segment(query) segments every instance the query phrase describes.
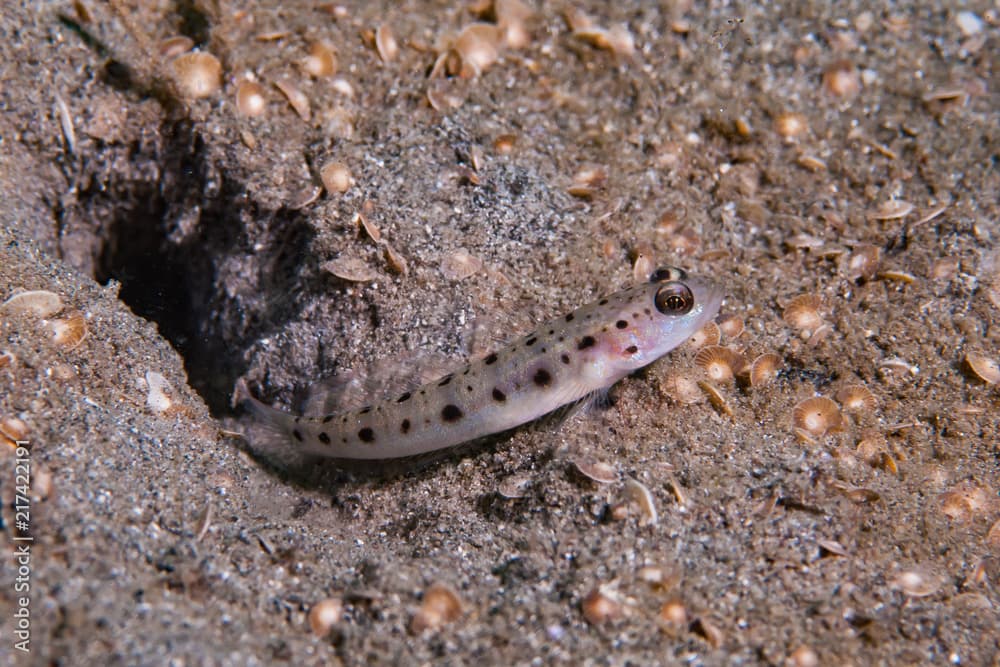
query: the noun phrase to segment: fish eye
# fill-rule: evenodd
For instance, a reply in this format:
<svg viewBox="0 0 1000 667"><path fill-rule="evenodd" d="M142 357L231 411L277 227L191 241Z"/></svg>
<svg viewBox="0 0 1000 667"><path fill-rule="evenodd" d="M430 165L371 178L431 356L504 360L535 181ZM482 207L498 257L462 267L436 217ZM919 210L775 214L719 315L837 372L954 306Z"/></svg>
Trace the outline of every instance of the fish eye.
<svg viewBox="0 0 1000 667"><path fill-rule="evenodd" d="M682 283L678 282L668 282L657 290L654 301L657 309L664 315L683 315L688 313L694 305L694 298L692 293L688 287Z"/></svg>
<svg viewBox="0 0 1000 667"><path fill-rule="evenodd" d="M650 283L656 283L674 281L679 281L687 279L687 275L684 270L674 267L667 266L656 269L650 276Z"/></svg>

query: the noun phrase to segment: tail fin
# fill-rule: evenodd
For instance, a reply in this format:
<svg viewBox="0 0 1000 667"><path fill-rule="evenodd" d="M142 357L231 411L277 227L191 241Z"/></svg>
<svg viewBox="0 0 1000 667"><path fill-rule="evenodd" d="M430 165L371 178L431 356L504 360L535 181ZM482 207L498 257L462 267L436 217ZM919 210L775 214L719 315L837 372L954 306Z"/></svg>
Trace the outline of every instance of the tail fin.
<svg viewBox="0 0 1000 667"><path fill-rule="evenodd" d="M298 467L315 457L291 439L294 416L289 413L265 404L252 395L242 377L237 381L233 395L233 404L246 406L253 417L247 425L247 439L253 452L284 468L293 468Z"/></svg>

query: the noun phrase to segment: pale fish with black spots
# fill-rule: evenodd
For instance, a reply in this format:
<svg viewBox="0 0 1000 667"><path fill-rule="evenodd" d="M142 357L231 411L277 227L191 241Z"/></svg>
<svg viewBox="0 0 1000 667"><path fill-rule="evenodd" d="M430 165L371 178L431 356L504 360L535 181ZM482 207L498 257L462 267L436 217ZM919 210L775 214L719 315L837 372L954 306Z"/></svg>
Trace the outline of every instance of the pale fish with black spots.
<svg viewBox="0 0 1000 667"><path fill-rule="evenodd" d="M669 267L656 270L648 283L620 291L546 323L503 348L423 386L357 410L322 416L298 416L266 405L251 396L241 379L237 389L238 397L247 403L272 436L278 436L290 456L315 455L340 459L380 460L429 454L511 429L612 386L626 375L649 364L674 349L716 316L723 297L722 291L708 280L689 276L682 270ZM275 443L266 443L273 452Z"/></svg>

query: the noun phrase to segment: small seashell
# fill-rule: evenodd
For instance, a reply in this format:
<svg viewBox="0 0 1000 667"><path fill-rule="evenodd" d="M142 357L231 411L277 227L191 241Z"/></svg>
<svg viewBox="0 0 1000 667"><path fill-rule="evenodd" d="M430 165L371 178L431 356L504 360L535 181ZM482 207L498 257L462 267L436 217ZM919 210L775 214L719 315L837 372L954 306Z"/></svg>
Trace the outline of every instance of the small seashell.
<svg viewBox="0 0 1000 667"><path fill-rule="evenodd" d="M655 269L652 248L647 246L643 246L635 250L635 258L633 266L633 280L638 284L647 282Z"/></svg>
<svg viewBox="0 0 1000 667"><path fill-rule="evenodd" d="M349 190L356 183L349 168L341 162L327 162L320 170L320 178L323 185L327 192L333 194L340 194Z"/></svg>
<svg viewBox="0 0 1000 667"><path fill-rule="evenodd" d="M625 481L624 489L626 498L631 502L636 503L640 511L639 526L656 525L658 522L658 513L655 504L655 500L652 494L646 486L634 479L630 478Z"/></svg>
<svg viewBox="0 0 1000 667"><path fill-rule="evenodd" d="M257 146L257 142L255 137L252 132L245 129L240 130L240 139L248 149L254 150Z"/></svg>
<svg viewBox="0 0 1000 667"><path fill-rule="evenodd" d="M483 269L484 264L481 260L464 249L459 249L447 255L441 262L440 269L445 278L449 280L462 280L479 272Z"/></svg>
<svg viewBox="0 0 1000 667"><path fill-rule="evenodd" d="M798 442L805 445L814 445L818 444L818 439L804 429L796 427L792 429Z"/></svg>
<svg viewBox="0 0 1000 667"><path fill-rule="evenodd" d="M831 324L824 323L812 332L807 339L807 345L814 347L818 345L830 335L834 330Z"/></svg>
<svg viewBox="0 0 1000 667"><path fill-rule="evenodd" d="M0 433L8 440L10 445L15 445L19 443L24 443L28 438L28 429L27 425L22 419L15 417L5 417L0 420Z"/></svg>
<svg viewBox="0 0 1000 667"><path fill-rule="evenodd" d="M451 587L441 583L434 583L426 590L420 607L411 620L410 629L416 635L428 630L436 630L457 620L462 614L462 604L458 595Z"/></svg>
<svg viewBox="0 0 1000 667"><path fill-rule="evenodd" d="M391 272L398 275L408 275L408 264L404 257L391 245L387 243L384 246L384 257Z"/></svg>
<svg viewBox="0 0 1000 667"><path fill-rule="evenodd" d="M808 130L808 123L806 119L802 114L794 113L782 113L776 117L774 123L775 131L781 136L787 138L794 138L799 136Z"/></svg>
<svg viewBox="0 0 1000 667"><path fill-rule="evenodd" d="M868 218L872 220L884 221L900 219L909 214L914 208L913 204L903 200L891 199L875 209L868 213Z"/></svg>
<svg viewBox="0 0 1000 667"><path fill-rule="evenodd" d="M849 556L848 552L844 546L838 542L833 540L819 539L817 542L818 546L825 552L829 554L844 557Z"/></svg>
<svg viewBox="0 0 1000 667"><path fill-rule="evenodd" d="M496 26L484 23L474 23L461 30L452 47L459 56L463 64L470 68L472 77L478 76L496 62L499 57L499 46L501 38L501 30Z"/></svg>
<svg viewBox="0 0 1000 667"><path fill-rule="evenodd" d="M378 273L359 258L355 257L341 255L336 258L327 261L321 264L320 268L341 279L353 282L368 282L374 280L378 277Z"/></svg>
<svg viewBox="0 0 1000 667"><path fill-rule="evenodd" d="M874 410L877 406L877 401L874 395L866 386L859 384L853 384L841 388L835 395L836 400L840 402L846 412L869 412Z"/></svg>
<svg viewBox="0 0 1000 667"><path fill-rule="evenodd" d="M688 503L688 497L682 486L672 474L669 473L667 483L673 493L678 505L682 507L686 506Z"/></svg>
<svg viewBox="0 0 1000 667"><path fill-rule="evenodd" d="M783 313L784 322L801 331L813 331L824 323L822 312L822 301L819 296L812 294L805 294L794 298L786 304Z"/></svg>
<svg viewBox="0 0 1000 667"><path fill-rule="evenodd" d="M171 64L174 74L174 79L181 97L193 100L207 97L212 95L220 88L222 81L222 66L218 59L210 53L204 52L191 52L178 56Z"/></svg>
<svg viewBox="0 0 1000 667"><path fill-rule="evenodd" d="M497 26L503 31L507 46L514 49L524 48L530 43L531 37L527 27L528 21L534 16L534 11L526 4L520 0L495 0L492 7Z"/></svg>
<svg viewBox="0 0 1000 667"><path fill-rule="evenodd" d="M681 572L676 567L644 566L637 571L637 578L646 583L652 588L660 592L667 592L676 587L681 582Z"/></svg>
<svg viewBox="0 0 1000 667"><path fill-rule="evenodd" d="M308 616L308 620L313 633L320 638L327 636L332 629L342 621L344 608L342 600L338 598L326 598L314 604L310 610Z"/></svg>
<svg viewBox="0 0 1000 667"><path fill-rule="evenodd" d="M895 575L892 580L892 585L910 597L925 597L933 594L939 590L943 583L942 578L924 567L900 572Z"/></svg>
<svg viewBox="0 0 1000 667"><path fill-rule="evenodd" d="M596 165L591 165L581 168L573 177L573 183L566 191L572 196L584 199L592 199L596 192L603 187L607 179L607 171L604 167Z"/></svg>
<svg viewBox="0 0 1000 667"><path fill-rule="evenodd" d="M884 455L886 454L886 442L884 437L878 432L869 432L860 439L855 450L858 457L874 467L878 467L882 464Z"/></svg>
<svg viewBox="0 0 1000 667"><path fill-rule="evenodd" d="M880 280L890 280L894 282L901 283L908 285L915 283L918 279L911 273L907 273L904 271L896 271L891 270L887 271L880 271L876 277Z"/></svg>
<svg viewBox="0 0 1000 667"><path fill-rule="evenodd" d="M155 413L163 413L168 411L173 405L173 401L171 397L175 392L172 386L162 374L152 371L147 371L145 377L148 388L146 403L148 408Z"/></svg>
<svg viewBox="0 0 1000 667"><path fill-rule="evenodd" d="M32 291L24 291L17 293L10 297L0 306L0 310L16 314L29 314L41 318L48 318L60 312L63 307L62 301L58 295L52 292L44 290L36 290Z"/></svg>
<svg viewBox="0 0 1000 667"><path fill-rule="evenodd" d="M815 650L808 646L803 645L798 647L793 651L789 655L787 662L787 667L819 667L820 663L819 657Z"/></svg>
<svg viewBox="0 0 1000 667"><path fill-rule="evenodd" d="M582 459L575 459L573 463L576 469L585 477L595 482L602 484L609 484L618 481L619 476L617 470L611 465L601 461L594 461Z"/></svg>
<svg viewBox="0 0 1000 667"><path fill-rule="evenodd" d="M847 274L850 279L855 280L861 279L870 280L876 273L881 255L881 249L877 246L866 244L862 244L855 247L847 261Z"/></svg>
<svg viewBox="0 0 1000 667"><path fill-rule="evenodd" d="M823 73L823 86L829 93L841 98L850 98L857 95L861 87L861 81L857 69L850 61L842 60L831 64Z"/></svg>
<svg viewBox="0 0 1000 667"><path fill-rule="evenodd" d="M831 432L840 430L842 425L842 416L839 408L833 400L822 396L805 399L793 407L793 422L795 427L801 429L811 436L819 437Z"/></svg>
<svg viewBox="0 0 1000 667"><path fill-rule="evenodd" d="M698 381L697 386L706 396L713 407L722 414L732 417L733 413L732 409L719 389L709 382L705 381Z"/></svg>
<svg viewBox="0 0 1000 667"><path fill-rule="evenodd" d="M16 362L16 355L9 351L5 350L0 352L0 369L8 367L14 365Z"/></svg>
<svg viewBox="0 0 1000 667"><path fill-rule="evenodd" d="M507 155L513 152L517 139L516 135L510 134L503 134L494 139L493 145L494 149L498 154Z"/></svg>
<svg viewBox="0 0 1000 667"><path fill-rule="evenodd" d="M990 491L972 482L962 482L949 491L942 494L940 498L942 507L942 512L951 519L964 522L970 521L983 512L991 508L993 504Z"/></svg>
<svg viewBox="0 0 1000 667"><path fill-rule="evenodd" d="M312 184L303 186L300 190L291 194L287 205L290 210L300 210L315 202L319 197L322 192L321 188Z"/></svg>
<svg viewBox="0 0 1000 667"><path fill-rule="evenodd" d="M243 80L237 85L236 98L236 104L237 110L241 115L253 117L261 115L266 109L267 102L264 93L264 88L259 83L248 80Z"/></svg>
<svg viewBox="0 0 1000 667"><path fill-rule="evenodd" d="M308 122L311 118L311 107L309 99L297 86L288 80L277 80L274 84L285 97L289 104L302 120Z"/></svg>
<svg viewBox="0 0 1000 667"><path fill-rule="evenodd" d="M666 602L662 605L658 614L658 621L670 628L686 628L689 622L686 607L680 599L673 599Z"/></svg>
<svg viewBox="0 0 1000 667"><path fill-rule="evenodd" d="M392 30L388 25L384 24L376 29L374 39L376 48L379 55L383 62L386 63L393 61L398 57L400 49Z"/></svg>
<svg viewBox="0 0 1000 667"><path fill-rule="evenodd" d="M167 38L160 41L157 45L157 49L161 58L165 61L171 60L190 50L194 45L193 40L186 36L181 35Z"/></svg>
<svg viewBox="0 0 1000 667"><path fill-rule="evenodd" d="M724 641L724 635L719 627L714 623L703 617L698 617L691 622L690 630L695 634L700 636L708 642L708 644L717 649L721 647Z"/></svg>
<svg viewBox="0 0 1000 667"><path fill-rule="evenodd" d="M812 250L820 248L824 245L823 239L807 234L796 234L784 240L785 245L794 250Z"/></svg>
<svg viewBox="0 0 1000 667"><path fill-rule="evenodd" d="M933 220L942 214L950 206L947 203L938 205L927 211L927 212L911 225L911 230L917 227L925 224Z"/></svg>
<svg viewBox="0 0 1000 667"><path fill-rule="evenodd" d="M724 336L729 340L734 340L740 336L745 331L745 324L743 318L737 315L733 314L725 316L719 320L718 326Z"/></svg>
<svg viewBox="0 0 1000 667"><path fill-rule="evenodd" d="M803 168L813 172L822 172L827 170L828 168L827 162L816 156L808 154L802 154L797 156L796 163Z"/></svg>
<svg viewBox="0 0 1000 667"><path fill-rule="evenodd" d="M687 375L679 373L670 373L664 377L662 384L662 388L665 394L678 403L685 405L691 405L699 403L705 400L705 394L700 390L696 381Z"/></svg>
<svg viewBox="0 0 1000 667"><path fill-rule="evenodd" d="M80 345L88 334L88 330L85 317L83 313L76 311L65 317L52 320L48 323L53 332L53 339L55 343L69 350L74 349Z"/></svg>
<svg viewBox="0 0 1000 667"><path fill-rule="evenodd" d="M255 40L262 42L272 42L282 40L291 33L287 30L272 30L261 32L255 35Z"/></svg>
<svg viewBox="0 0 1000 667"><path fill-rule="evenodd" d="M601 625L621 618L625 610L618 600L600 587L591 591L581 602L581 609L585 619L593 625Z"/></svg>
<svg viewBox="0 0 1000 667"><path fill-rule="evenodd" d="M695 362L713 382L725 382L733 379L743 368L745 361L741 355L729 348L717 345L709 345L699 350L695 357Z"/></svg>
<svg viewBox="0 0 1000 667"><path fill-rule="evenodd" d="M699 349L704 347L717 345L721 340L721 333L719 325L710 321L688 339L687 344L694 349Z"/></svg>
<svg viewBox="0 0 1000 667"><path fill-rule="evenodd" d="M756 387L762 386L771 382L776 378L781 366L781 359L777 354L771 353L764 353L755 358L749 367L748 378L749 386Z"/></svg>
<svg viewBox="0 0 1000 667"><path fill-rule="evenodd" d="M497 491L502 498L513 499L523 498L526 494L532 483L531 475L521 474L512 475L503 480L498 486Z"/></svg>
<svg viewBox="0 0 1000 667"><path fill-rule="evenodd" d="M991 385L997 385L1000 381L1000 365L997 360L979 352L973 351L966 353L964 360L968 369L975 377L984 382Z"/></svg>
<svg viewBox="0 0 1000 667"><path fill-rule="evenodd" d="M42 501L50 497L53 487L53 474L47 467L39 465L35 467L31 488L32 496L35 501Z"/></svg>
<svg viewBox="0 0 1000 667"><path fill-rule="evenodd" d="M304 71L314 77L319 78L333 76L337 70L337 60L333 50L327 43L320 41L311 44L308 56L302 60L301 66Z"/></svg>

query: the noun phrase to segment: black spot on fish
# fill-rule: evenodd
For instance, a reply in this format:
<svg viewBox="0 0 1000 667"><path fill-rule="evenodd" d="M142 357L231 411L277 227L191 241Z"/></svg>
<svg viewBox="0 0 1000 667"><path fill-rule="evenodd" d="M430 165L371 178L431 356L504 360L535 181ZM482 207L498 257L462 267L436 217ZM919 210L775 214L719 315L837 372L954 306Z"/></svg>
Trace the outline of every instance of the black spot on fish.
<svg viewBox="0 0 1000 667"><path fill-rule="evenodd" d="M575 317L573 313L570 313L565 316L565 321L567 322L571 322L575 319L573 318Z"/></svg>
<svg viewBox="0 0 1000 667"><path fill-rule="evenodd" d="M498 357L496 353L490 353L484 360L485 365L490 365L496 362Z"/></svg>
<svg viewBox="0 0 1000 667"><path fill-rule="evenodd" d="M366 427L358 430L358 436L360 440L366 443L374 442L375 436L373 429Z"/></svg>
<svg viewBox="0 0 1000 667"><path fill-rule="evenodd" d="M372 408L371 406L367 406L362 408L359 412L359 414L366 414L370 412L371 412Z"/></svg>
<svg viewBox="0 0 1000 667"><path fill-rule="evenodd" d="M411 398L411 394L410 392L406 392L399 397L396 402L398 403L402 403L410 399Z"/></svg>
<svg viewBox="0 0 1000 667"><path fill-rule="evenodd" d="M334 419L334 415L328 415L323 418L322 423L326 424L327 423L328 423Z"/></svg>
<svg viewBox="0 0 1000 667"><path fill-rule="evenodd" d="M471 370L471 366L467 366L463 371L462 375L464 376L469 374L470 370Z"/></svg>
<svg viewBox="0 0 1000 667"><path fill-rule="evenodd" d="M467 391L469 392L473 392L473 388L471 385L467 385Z"/></svg>
<svg viewBox="0 0 1000 667"><path fill-rule="evenodd" d="M554 335L554 330L550 329L548 332L549 337L550 336Z"/></svg>
<svg viewBox="0 0 1000 667"><path fill-rule="evenodd" d="M525 341L525 346L529 347L533 345L537 342L537 337L531 336L533 337L529 338Z"/></svg>
<svg viewBox="0 0 1000 667"><path fill-rule="evenodd" d="M608 299L606 298L600 300L598 305L602 306L607 305L608 301Z"/></svg>
<svg viewBox="0 0 1000 667"><path fill-rule="evenodd" d="M321 432L318 436L318 440L325 445L329 445L331 441L329 435L325 432Z"/></svg>
<svg viewBox="0 0 1000 667"><path fill-rule="evenodd" d="M303 438L302 434L298 429L294 429L292 432L293 436L297 441L302 442Z"/></svg>
<svg viewBox="0 0 1000 667"><path fill-rule="evenodd" d="M540 387L548 387L552 382L552 375L546 368L539 368L535 373L533 377L533 382Z"/></svg>
<svg viewBox="0 0 1000 667"><path fill-rule="evenodd" d="M569 355L564 353L560 356L562 363L567 364L571 363L570 362L570 357Z"/></svg>
<svg viewBox="0 0 1000 667"><path fill-rule="evenodd" d="M638 347L635 345L631 345L625 349L625 352L630 355L634 354L638 352Z"/></svg>
<svg viewBox="0 0 1000 667"><path fill-rule="evenodd" d="M506 395L498 388L494 388L492 392L493 399L499 402L506 402Z"/></svg>
<svg viewBox="0 0 1000 667"><path fill-rule="evenodd" d="M448 404L442 409L441 414L442 419L447 422L456 422L462 418L463 414L460 408L453 404Z"/></svg>
<svg viewBox="0 0 1000 667"><path fill-rule="evenodd" d="M405 434L409 431L411 427L411 423L409 419L403 419L401 423L401 432Z"/></svg>
<svg viewBox="0 0 1000 667"><path fill-rule="evenodd" d="M628 322L625 320L618 320L616 323L616 327L619 329L624 329L628 327Z"/></svg>
<svg viewBox="0 0 1000 667"><path fill-rule="evenodd" d="M451 382L453 376L449 374L449 375L445 376L438 384L439 388L447 385Z"/></svg>
<svg viewBox="0 0 1000 667"><path fill-rule="evenodd" d="M593 336L584 336L578 343L578 350L583 350L593 346L597 343Z"/></svg>

